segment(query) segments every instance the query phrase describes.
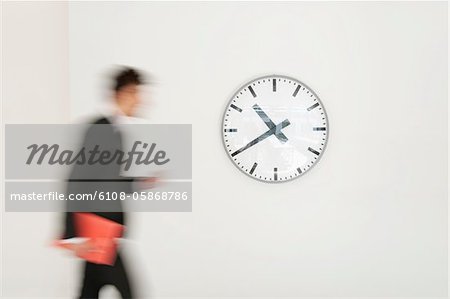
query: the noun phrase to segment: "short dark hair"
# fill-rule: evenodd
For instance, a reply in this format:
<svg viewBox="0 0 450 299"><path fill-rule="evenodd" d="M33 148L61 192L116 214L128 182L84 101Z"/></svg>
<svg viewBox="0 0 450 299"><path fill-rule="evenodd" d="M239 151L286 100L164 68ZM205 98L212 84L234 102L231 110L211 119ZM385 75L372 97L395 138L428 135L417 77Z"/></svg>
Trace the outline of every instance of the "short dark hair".
<svg viewBox="0 0 450 299"><path fill-rule="evenodd" d="M130 67L124 67L117 71L113 77L113 84L112 89L116 92L117 92L122 88L127 85L132 84L140 85L145 83L145 81L143 77L143 74L139 71Z"/></svg>

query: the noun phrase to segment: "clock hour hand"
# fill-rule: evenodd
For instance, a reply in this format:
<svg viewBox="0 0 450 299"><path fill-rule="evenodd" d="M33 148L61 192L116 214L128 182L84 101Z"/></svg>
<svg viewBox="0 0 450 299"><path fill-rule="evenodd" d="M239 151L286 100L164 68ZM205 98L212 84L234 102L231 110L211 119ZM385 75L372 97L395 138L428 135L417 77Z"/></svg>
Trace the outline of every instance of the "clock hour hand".
<svg viewBox="0 0 450 299"><path fill-rule="evenodd" d="M249 148L258 143L269 137L282 129L290 125L290 123L288 119L287 119L275 126L256 138L248 143L248 144L232 153L231 156L233 157Z"/></svg>
<svg viewBox="0 0 450 299"><path fill-rule="evenodd" d="M256 104L252 106L255 111L261 118L270 130L271 129L275 127L275 126L274 122L270 119L266 113L259 107L260 106ZM281 143L284 143L288 141L287 137L279 130L274 133Z"/></svg>

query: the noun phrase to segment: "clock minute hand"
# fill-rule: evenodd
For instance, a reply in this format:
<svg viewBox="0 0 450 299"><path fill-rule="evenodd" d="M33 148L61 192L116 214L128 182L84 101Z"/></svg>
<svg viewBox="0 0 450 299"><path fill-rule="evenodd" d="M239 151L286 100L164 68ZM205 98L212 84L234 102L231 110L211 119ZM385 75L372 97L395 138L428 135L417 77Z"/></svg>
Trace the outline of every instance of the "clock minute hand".
<svg viewBox="0 0 450 299"><path fill-rule="evenodd" d="M254 104L253 107L253 108L255 111L261 118L270 130L271 129L275 127L275 124L268 116L259 106L258 104ZM281 143L284 143L288 141L288 138L279 130L274 133Z"/></svg>
<svg viewBox="0 0 450 299"><path fill-rule="evenodd" d="M249 148L258 143L269 137L282 129L290 125L290 123L288 119L287 119L275 126L256 138L249 142L248 144L232 153L231 156L233 157Z"/></svg>

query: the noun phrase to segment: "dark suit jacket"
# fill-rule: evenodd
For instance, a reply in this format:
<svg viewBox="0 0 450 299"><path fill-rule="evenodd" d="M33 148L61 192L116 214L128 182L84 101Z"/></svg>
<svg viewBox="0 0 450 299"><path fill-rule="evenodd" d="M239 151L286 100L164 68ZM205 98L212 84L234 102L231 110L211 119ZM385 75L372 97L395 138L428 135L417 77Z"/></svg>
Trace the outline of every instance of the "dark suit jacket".
<svg viewBox="0 0 450 299"><path fill-rule="evenodd" d="M121 165L117 163L110 163L107 165L102 165L96 164L92 165L80 164L74 164L71 171L67 184L66 192L74 194L93 194L100 191L107 192L128 193L132 192L132 178L127 178L120 176ZM122 140L120 132L115 128L108 118L103 117L94 121L85 134L82 146L86 149L91 149L98 145L102 150L107 149L113 153L117 150L122 150ZM72 238L77 236L76 228L74 224L73 215L73 211L78 211L81 206L86 213L86 207L91 203L83 201L67 201L67 211L65 214L65 227L63 235L63 239ZM125 218L120 199L113 201L100 203L107 204L115 210L113 212L105 211L97 211L93 213L123 225L125 225Z"/></svg>

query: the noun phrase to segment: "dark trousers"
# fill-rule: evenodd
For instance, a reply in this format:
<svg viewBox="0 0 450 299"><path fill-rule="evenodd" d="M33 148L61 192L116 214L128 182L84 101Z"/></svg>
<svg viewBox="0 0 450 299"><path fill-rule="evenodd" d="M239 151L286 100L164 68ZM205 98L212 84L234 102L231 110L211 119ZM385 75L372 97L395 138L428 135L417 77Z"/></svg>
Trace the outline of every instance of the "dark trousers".
<svg viewBox="0 0 450 299"><path fill-rule="evenodd" d="M120 293L122 298L133 298L129 281L120 253L118 253L115 263L113 266L90 263L91 262L85 262L84 274L81 291L79 298L84 299L98 298L100 289L106 285L114 285Z"/></svg>

